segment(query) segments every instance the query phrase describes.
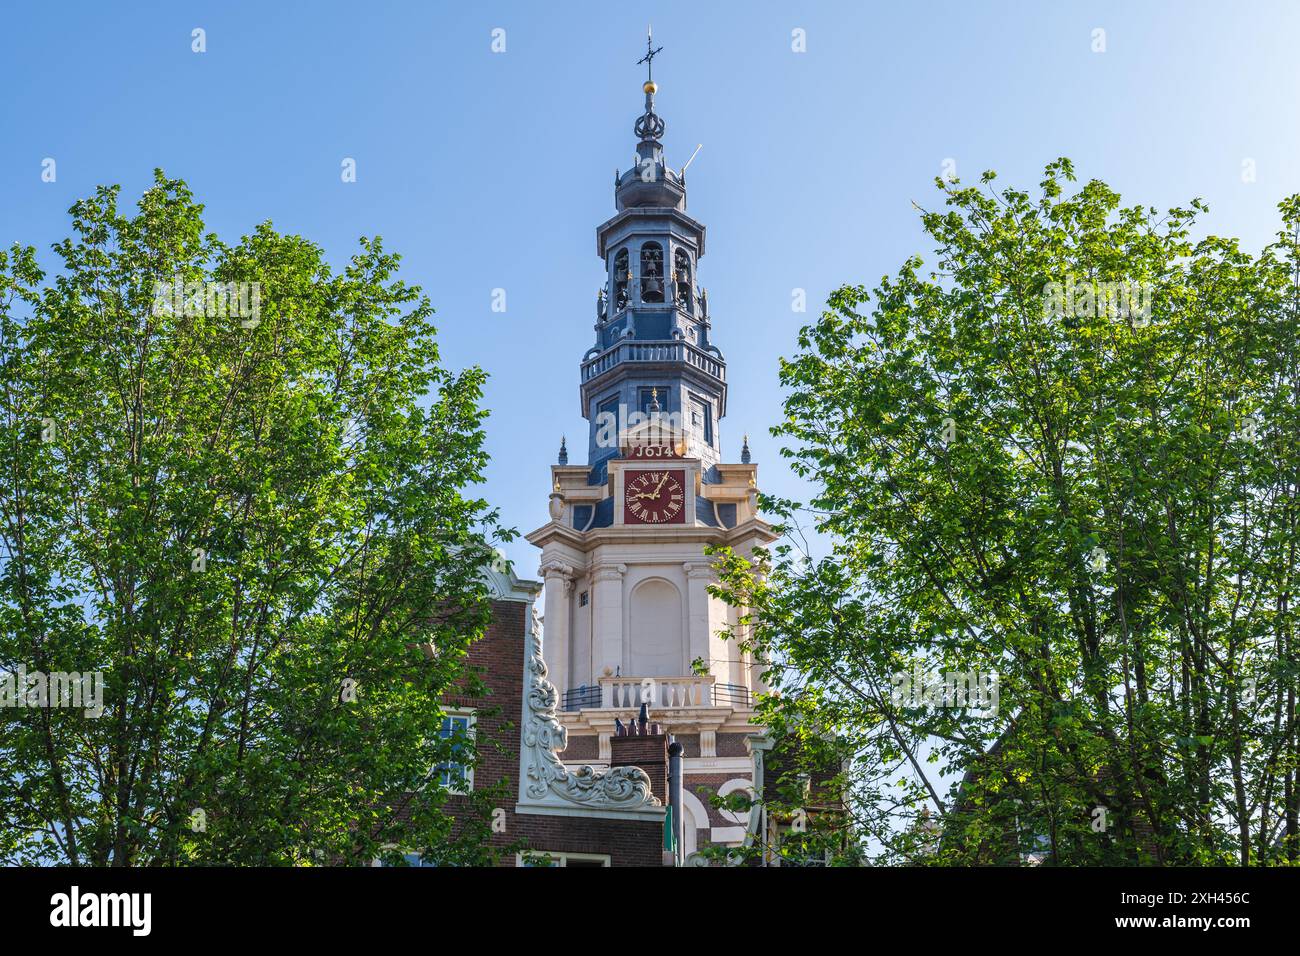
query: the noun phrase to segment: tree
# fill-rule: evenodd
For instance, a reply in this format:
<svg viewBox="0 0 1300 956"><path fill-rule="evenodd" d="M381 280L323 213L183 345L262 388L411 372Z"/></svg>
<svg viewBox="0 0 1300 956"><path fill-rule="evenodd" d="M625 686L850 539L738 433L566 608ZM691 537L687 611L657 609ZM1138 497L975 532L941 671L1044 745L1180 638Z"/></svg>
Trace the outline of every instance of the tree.
<svg viewBox="0 0 1300 956"><path fill-rule="evenodd" d="M443 739L439 693L462 674L464 650L485 626L490 610L480 570L493 538L508 538L483 500L464 494L484 467L480 369L453 373L440 365L428 298L396 278L399 258L367 238L341 272L332 271L318 246L263 224L233 247L204 232L201 210L184 183L158 173L132 216L118 212L118 188L104 187L72 207L74 235L55 246L63 269L48 285L30 246L0 254L0 666L8 672L9 705L0 715L0 860L105 865L366 862L394 843L447 859L478 859L475 831L457 841L433 767L472 758L469 742ZM82 708L65 706L72 698L55 674L84 678ZM102 675L102 716L93 716L96 675Z"/></svg>
<svg viewBox="0 0 1300 956"><path fill-rule="evenodd" d="M764 719L776 726L819 726L847 751L855 821L884 862L1293 863L1300 857L1296 617L1300 500L1300 369L1300 196L1283 201L1277 240L1254 257L1228 238L1191 238L1200 201L1161 215L1153 208L1127 207L1100 181L1077 188L1069 161L1048 165L1038 198L1022 191L938 181L947 209L920 214L938 253L933 272L914 256L870 293L859 285L839 289L780 370L786 388L783 455L816 487L809 504L765 498L786 537L754 567L724 551L718 594L750 610L736 636L772 661ZM808 523L829 542L827 557L813 562L803 528ZM973 678L983 696L963 692Z"/></svg>

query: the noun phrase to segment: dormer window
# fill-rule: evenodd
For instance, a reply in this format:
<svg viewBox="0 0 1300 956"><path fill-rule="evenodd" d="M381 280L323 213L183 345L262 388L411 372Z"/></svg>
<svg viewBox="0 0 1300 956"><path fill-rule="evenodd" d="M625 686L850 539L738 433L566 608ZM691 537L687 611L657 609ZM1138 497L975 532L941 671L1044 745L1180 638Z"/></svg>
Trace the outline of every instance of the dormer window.
<svg viewBox="0 0 1300 956"><path fill-rule="evenodd" d="M627 249L620 249L617 253L614 260L614 293L615 311L621 311L627 308L629 298L628 293L629 281L631 276L629 268L629 258Z"/></svg>
<svg viewBox="0 0 1300 956"><path fill-rule="evenodd" d="M656 242L648 242L641 247L641 301L647 303L663 303L665 299L664 276L664 256L662 247Z"/></svg>

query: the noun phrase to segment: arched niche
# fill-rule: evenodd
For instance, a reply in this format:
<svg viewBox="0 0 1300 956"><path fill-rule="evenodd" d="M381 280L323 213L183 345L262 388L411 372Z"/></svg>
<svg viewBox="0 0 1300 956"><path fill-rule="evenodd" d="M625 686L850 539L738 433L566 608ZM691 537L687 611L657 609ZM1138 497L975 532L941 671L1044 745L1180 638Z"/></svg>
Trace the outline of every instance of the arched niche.
<svg viewBox="0 0 1300 956"><path fill-rule="evenodd" d="M636 585L631 594L629 608L629 676L642 677L670 676L679 677L688 675L687 667L682 595L676 585L664 578L649 578Z"/></svg>

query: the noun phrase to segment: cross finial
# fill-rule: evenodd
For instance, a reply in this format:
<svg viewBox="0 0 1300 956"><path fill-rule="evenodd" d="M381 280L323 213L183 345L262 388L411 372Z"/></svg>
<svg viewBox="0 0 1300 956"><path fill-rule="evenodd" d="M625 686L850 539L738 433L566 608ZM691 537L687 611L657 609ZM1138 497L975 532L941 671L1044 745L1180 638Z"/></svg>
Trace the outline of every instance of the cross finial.
<svg viewBox="0 0 1300 956"><path fill-rule="evenodd" d="M647 54L637 62L647 64L647 79L643 85L643 91L645 95L645 112L636 122L634 130L642 144L638 146L638 164L652 158L658 166L662 161L659 141L664 131L664 122L654 111L654 96L657 91L657 86L652 77L652 60L663 48L653 46L652 33L648 26L647 31Z"/></svg>
<svg viewBox="0 0 1300 956"><path fill-rule="evenodd" d="M648 25L647 32L647 54L642 59L638 60L638 64L643 63L647 64L647 83L653 82L652 77L652 61L655 55L662 51L663 47L653 48L652 41L652 30L650 25Z"/></svg>

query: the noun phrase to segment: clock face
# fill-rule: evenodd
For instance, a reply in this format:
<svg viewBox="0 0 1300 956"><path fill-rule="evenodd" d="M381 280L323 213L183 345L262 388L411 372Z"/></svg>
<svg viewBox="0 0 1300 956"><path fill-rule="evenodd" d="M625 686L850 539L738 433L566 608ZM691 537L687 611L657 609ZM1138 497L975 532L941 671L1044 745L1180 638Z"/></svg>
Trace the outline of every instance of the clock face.
<svg viewBox="0 0 1300 956"><path fill-rule="evenodd" d="M646 524L680 524L685 522L685 470L637 470L629 469L624 472L624 522Z"/></svg>

